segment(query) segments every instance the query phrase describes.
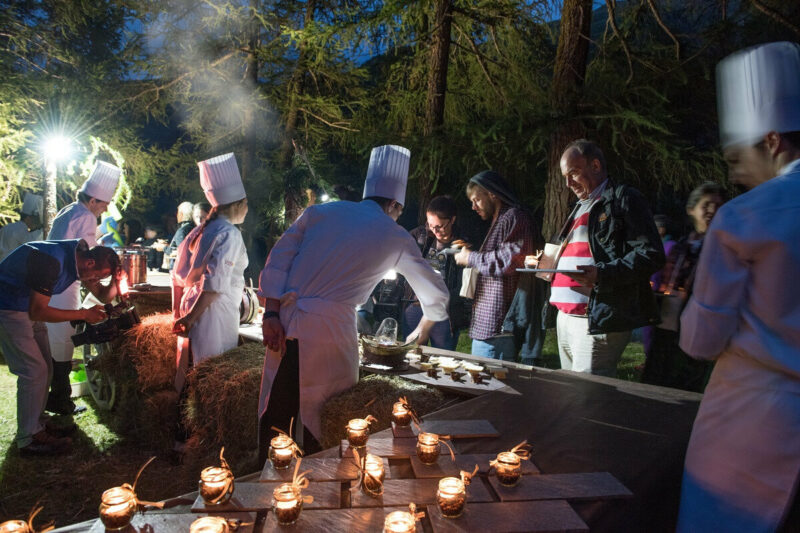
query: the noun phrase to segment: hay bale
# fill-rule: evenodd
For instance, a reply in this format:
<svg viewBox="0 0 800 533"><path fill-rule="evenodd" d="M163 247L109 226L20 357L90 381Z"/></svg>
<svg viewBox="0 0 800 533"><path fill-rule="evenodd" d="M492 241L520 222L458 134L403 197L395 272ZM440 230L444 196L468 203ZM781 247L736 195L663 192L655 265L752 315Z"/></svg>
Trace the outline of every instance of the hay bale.
<svg viewBox="0 0 800 533"><path fill-rule="evenodd" d="M225 446L225 454L232 465L255 456L257 452L258 426L258 401L265 350L260 343L246 343L221 355L208 359L195 367L188 375L188 397L184 412L184 423L193 436L188 444L187 457L193 449L218 453L220 446Z"/></svg>
<svg viewBox="0 0 800 533"><path fill-rule="evenodd" d="M140 317L144 317L155 314L159 314L172 311L171 293L136 293L129 296L136 309Z"/></svg>
<svg viewBox="0 0 800 533"><path fill-rule="evenodd" d="M325 404L322 414L322 436L321 445L325 448L337 446L344 437L344 427L350 419L366 417L369 413L379 420L372 427L373 432L389 428L391 424L390 416L393 403L401 396L405 396L421 417L438 409L445 403L445 396L438 389L422 384L415 383L397 376L368 375L362 378L355 386L332 398ZM365 404L374 399L370 406L365 408Z"/></svg>

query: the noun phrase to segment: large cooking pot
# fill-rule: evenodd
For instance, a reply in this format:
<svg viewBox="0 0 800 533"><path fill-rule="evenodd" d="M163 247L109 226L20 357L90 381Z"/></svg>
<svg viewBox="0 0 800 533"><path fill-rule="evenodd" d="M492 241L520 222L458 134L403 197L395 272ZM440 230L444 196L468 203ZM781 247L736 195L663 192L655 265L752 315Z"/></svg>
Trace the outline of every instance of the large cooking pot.
<svg viewBox="0 0 800 533"><path fill-rule="evenodd" d="M259 309L259 304L256 289L251 287L244 287L241 304L240 305L240 324L252 324L256 319Z"/></svg>
<svg viewBox="0 0 800 533"><path fill-rule="evenodd" d="M121 248L116 250L120 260L120 264L127 274L128 279L128 283L131 287L136 284L147 282L147 250L140 248Z"/></svg>

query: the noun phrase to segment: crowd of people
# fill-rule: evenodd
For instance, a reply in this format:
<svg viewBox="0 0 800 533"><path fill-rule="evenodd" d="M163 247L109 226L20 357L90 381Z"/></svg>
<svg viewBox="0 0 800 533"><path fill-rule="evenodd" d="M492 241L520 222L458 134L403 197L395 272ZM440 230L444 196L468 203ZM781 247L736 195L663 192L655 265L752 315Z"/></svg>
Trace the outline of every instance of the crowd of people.
<svg viewBox="0 0 800 533"><path fill-rule="evenodd" d="M800 296L793 282L800 230L800 45L772 42L729 56L718 67L720 132L731 181L751 190L726 203L722 187L705 182L690 193L685 208L693 229L683 238L670 239L664 218L655 218L639 190L611 179L602 148L596 142L578 138L563 148L559 168L576 204L546 246L535 221L499 173L487 169L466 180L464 194L489 229L481 244L470 243L457 223L456 204L450 196L435 197L425 206L426 224L409 232L396 223L404 209L411 153L404 146L386 145L372 149L361 201L339 201L309 205L274 245L260 274L258 294L264 305L262 332L266 351L259 403L259 448L264 454L276 428L287 428L299 412L296 438L308 454L320 448L322 405L358 381L358 310L391 270L407 281L398 314L409 340L453 350L461 332L467 330L474 356L534 363L540 355L544 331L555 327L561 368L611 377L634 330L643 328L647 356L643 374L644 382L701 391L707 386L687 452L679 525L681 532L738 529L769 532L783 523L796 496L800 458L796 441L800 428ZM68 377L72 356L70 319L96 322L104 317L103 307L80 308L80 284L103 303L116 296L115 283L101 284L101 278L122 276L115 251L97 244L98 217L105 212L117 186L120 168L99 161L74 201L59 212L45 241L35 239L41 220L41 197L26 195L19 220L0 231L0 347L18 382L18 448L25 454L59 453L69 447L69 439L51 425L45 412L73 413ZM237 346L240 305L248 256L238 228L248 214L247 196L233 153L198 162L200 183L209 205L180 203L174 237L163 245L163 265L172 273L174 332L178 335L175 388L182 393L188 367ZM142 235L142 242L156 249L158 227ZM123 230L110 241L126 243ZM537 273L519 273L528 266Z"/></svg>

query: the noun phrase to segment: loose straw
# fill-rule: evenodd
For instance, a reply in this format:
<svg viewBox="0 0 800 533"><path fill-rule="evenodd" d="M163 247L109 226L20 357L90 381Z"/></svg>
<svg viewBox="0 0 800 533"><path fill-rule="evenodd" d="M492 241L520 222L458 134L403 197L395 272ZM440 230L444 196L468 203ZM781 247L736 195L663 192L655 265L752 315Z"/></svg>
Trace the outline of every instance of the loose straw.
<svg viewBox="0 0 800 533"><path fill-rule="evenodd" d="M308 470L298 474L302 458L298 458L295 467L292 480L292 485L299 491L301 491L309 486L309 480L306 476L312 471ZM304 503L312 503L314 499L311 495L302 497Z"/></svg>
<svg viewBox="0 0 800 533"><path fill-rule="evenodd" d="M460 477L465 486L469 486L473 478L477 473L480 467L476 464L474 469L472 472L460 471Z"/></svg>
<svg viewBox="0 0 800 533"><path fill-rule="evenodd" d="M33 522L36 516L42 511L44 507L37 502L37 506L32 509L28 519L27 524L30 532L37 532L33 525ZM54 521L51 521L44 526L38 533L47 533L55 528Z"/></svg>

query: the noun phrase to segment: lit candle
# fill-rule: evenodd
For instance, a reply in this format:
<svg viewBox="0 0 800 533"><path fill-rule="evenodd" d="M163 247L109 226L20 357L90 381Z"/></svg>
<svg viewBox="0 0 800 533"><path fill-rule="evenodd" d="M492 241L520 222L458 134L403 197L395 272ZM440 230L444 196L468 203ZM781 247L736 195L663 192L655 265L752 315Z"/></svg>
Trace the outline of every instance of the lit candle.
<svg viewBox="0 0 800 533"><path fill-rule="evenodd" d="M362 486L365 492L371 496L378 496L383 494L383 483L385 479L385 471L383 462L381 458L372 454L367 454L364 465L363 479Z"/></svg>
<svg viewBox="0 0 800 533"><path fill-rule="evenodd" d="M521 477L521 457L515 453L509 452L502 452L498 454L495 465L496 474L500 483L506 486L515 486Z"/></svg>
<svg viewBox="0 0 800 533"><path fill-rule="evenodd" d="M395 511L388 514L385 519L384 526L384 533L412 533L416 532L416 519L414 515L406 511Z"/></svg>
<svg viewBox="0 0 800 533"><path fill-rule="evenodd" d="M466 501L466 495L465 484L461 479L454 477L447 477L439 480L437 495L437 503L443 516L447 518L458 518L463 512Z"/></svg>
<svg viewBox="0 0 800 533"><path fill-rule="evenodd" d="M284 434L274 437L270 442L269 457L274 469L285 469L289 467L295 455L295 443L290 437Z"/></svg>
<svg viewBox="0 0 800 533"><path fill-rule="evenodd" d="M392 418L395 424L402 427L409 426L411 422L411 415L410 411L406 408L404 402L394 402L392 410Z"/></svg>
<svg viewBox="0 0 800 533"><path fill-rule="evenodd" d="M135 513L137 506L135 494L131 489L124 487L114 487L102 493L99 511L101 521L107 530L117 530L125 528L129 525Z"/></svg>
<svg viewBox="0 0 800 533"><path fill-rule="evenodd" d="M222 467L207 467L200 473L199 487L199 491L206 505L216 505L226 503L230 498L234 489L234 477L232 473L228 468Z"/></svg>
<svg viewBox="0 0 800 533"><path fill-rule="evenodd" d="M418 437L418 442L416 448L416 452L419 459L423 464L428 464L428 465L436 463L440 454L439 435L432 433L421 432Z"/></svg>
<svg viewBox="0 0 800 533"><path fill-rule="evenodd" d="M303 500L300 493L300 489L289 483L284 483L273 490L273 511L276 517L278 524L283 526L294 524L299 517L302 507Z"/></svg>
<svg viewBox="0 0 800 533"><path fill-rule="evenodd" d="M356 448L360 448L366 446L369 434L369 422L365 419L351 419L348 423L346 428L347 430L347 439L351 447Z"/></svg>
<svg viewBox="0 0 800 533"><path fill-rule="evenodd" d="M25 521L19 520L9 520L0 524L0 533L34 533L29 527Z"/></svg>
<svg viewBox="0 0 800 533"><path fill-rule="evenodd" d="M228 533L230 529L228 525L227 519L217 516L207 516L196 519L190 526L190 533Z"/></svg>

